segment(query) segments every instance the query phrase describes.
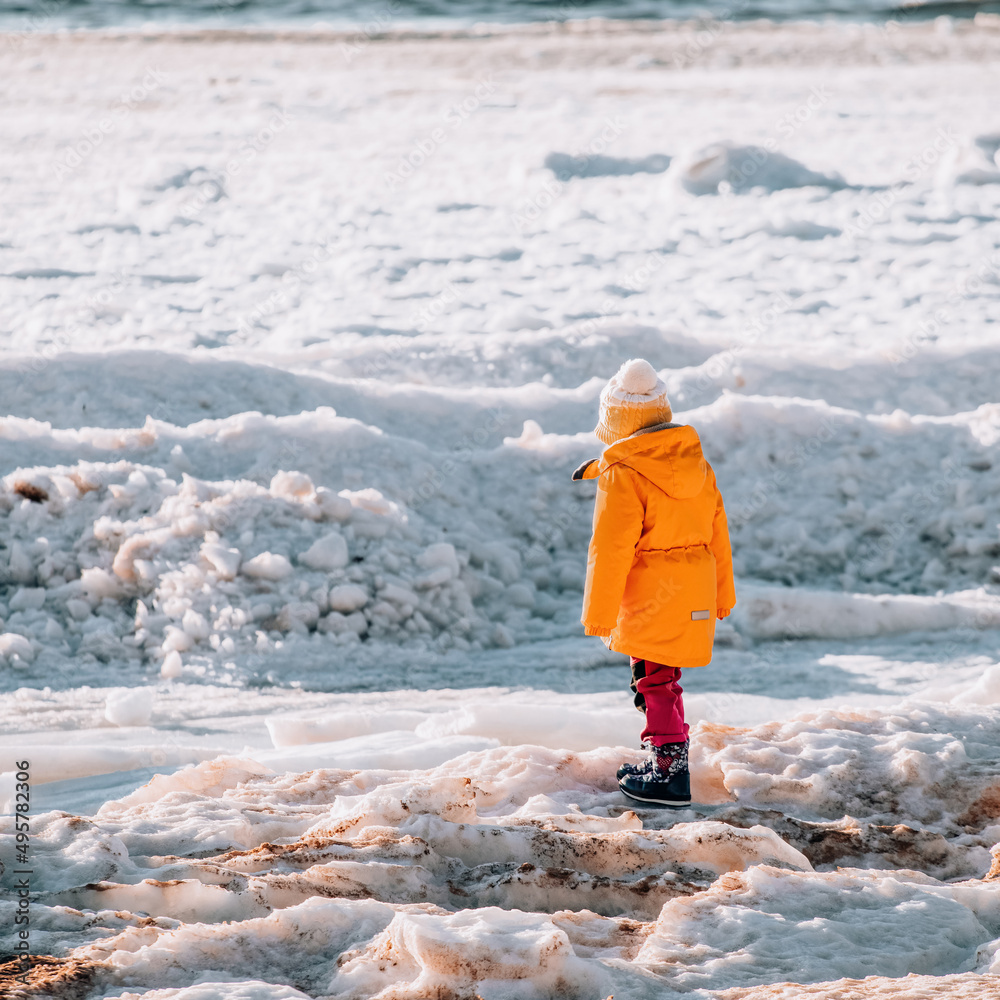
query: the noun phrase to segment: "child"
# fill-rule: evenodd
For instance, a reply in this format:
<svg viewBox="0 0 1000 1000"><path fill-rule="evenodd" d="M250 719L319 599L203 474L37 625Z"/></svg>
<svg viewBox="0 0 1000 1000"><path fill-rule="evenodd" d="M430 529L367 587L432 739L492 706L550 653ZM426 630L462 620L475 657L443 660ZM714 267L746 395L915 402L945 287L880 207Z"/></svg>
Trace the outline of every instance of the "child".
<svg viewBox="0 0 1000 1000"><path fill-rule="evenodd" d="M625 362L602 392L596 436L608 446L600 457L577 468L573 479L598 479L593 532L589 550L582 619L586 634L603 637L609 649L630 655L636 706L647 715L641 741L650 755L639 766L624 764L618 769L619 789L634 800L684 808L691 803L688 764L688 728L683 715L681 668L706 665L711 658L716 618L727 617L735 603L730 544L726 516L713 471L702 452L699 436L691 426L673 423L665 385L647 361L634 359Z"/></svg>

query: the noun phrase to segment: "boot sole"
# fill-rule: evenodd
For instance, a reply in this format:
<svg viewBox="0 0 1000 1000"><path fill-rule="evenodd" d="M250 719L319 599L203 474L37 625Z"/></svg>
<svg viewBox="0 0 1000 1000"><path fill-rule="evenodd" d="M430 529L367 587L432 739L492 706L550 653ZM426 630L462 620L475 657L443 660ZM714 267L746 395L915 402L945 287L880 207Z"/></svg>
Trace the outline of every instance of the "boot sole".
<svg viewBox="0 0 1000 1000"><path fill-rule="evenodd" d="M672 808L686 808L690 807L692 803L692 799L682 800L667 800L656 798L644 798L624 789L619 785L620 791L627 797L636 801Z"/></svg>

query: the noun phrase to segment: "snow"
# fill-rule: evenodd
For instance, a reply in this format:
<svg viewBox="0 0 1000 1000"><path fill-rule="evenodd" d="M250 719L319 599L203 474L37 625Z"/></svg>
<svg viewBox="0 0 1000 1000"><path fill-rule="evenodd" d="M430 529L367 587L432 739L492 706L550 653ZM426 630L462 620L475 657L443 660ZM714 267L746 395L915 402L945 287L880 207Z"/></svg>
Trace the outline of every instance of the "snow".
<svg viewBox="0 0 1000 1000"><path fill-rule="evenodd" d="M140 726L149 721L155 702L155 689L149 687L116 690L109 694L106 701L105 716L108 721L119 726Z"/></svg>
<svg viewBox="0 0 1000 1000"><path fill-rule="evenodd" d="M612 747L573 752L522 745L452 752L437 764L383 760L360 770L326 766L321 754L300 771L288 752L272 753L268 763L226 755L164 774L80 819L55 810L34 821L39 878L38 932L53 949L73 943L75 960L101 963L105 991L146 985L182 989L206 977L219 981L219 948L242 979L288 977L318 995L363 996L393 985L415 996L446 975L452 986L511 995L492 982L514 980L525 995L550 995L549 974L586 996L592 987L646 997L649 989L718 989L797 979L816 983L870 974L948 976L991 969L991 946L1000 934L1000 906L994 884L983 880L996 834L997 712L956 710L945 717L922 706L902 715L831 713L736 733L705 725L695 731L695 788L722 787L728 795L726 811L704 803L663 824L662 812L624 808L614 785ZM811 758L817 776L835 779L828 787L789 775L789 762ZM845 806L856 819L817 820L816 814L842 815ZM865 801L849 798L856 786L876 792ZM853 753L853 772L829 755Z"/></svg>
<svg viewBox="0 0 1000 1000"><path fill-rule="evenodd" d="M244 575L258 579L273 581L279 581L293 574L293 568L287 557L281 554L265 551L244 562L241 569ZM318 542L309 550L312 551Z"/></svg>
<svg viewBox="0 0 1000 1000"><path fill-rule="evenodd" d="M298 557L298 561L311 569L330 571L343 568L349 562L348 547L346 541L340 533L333 532L318 539L303 553Z"/></svg>
<svg viewBox="0 0 1000 1000"><path fill-rule="evenodd" d="M1000 991L1000 461L996 71L996 22L971 23L685 25L581 23L380 38L345 60L336 34L92 33L18 37L3 97L12 141L0 154L9 195L0 230L0 290L8 323L0 355L0 517L1 838L12 836L17 760L31 761L32 953L52 958L38 973L88 999L186 1000L464 996L536 998L992 997ZM572 469L600 452L593 430L600 391L625 360L643 357L665 383L676 419L696 426L727 503L737 579L738 606L718 628L713 664L684 674L695 805L673 814L634 806L616 790L615 767L641 758L626 665L578 625L594 484L570 482ZM139 85L143 92L98 147L80 152L85 129ZM3 898L0 946L13 953L13 903Z"/></svg>
<svg viewBox="0 0 1000 1000"><path fill-rule="evenodd" d="M831 176L811 170L789 157L777 151L777 144L773 139L770 148L741 145L726 141L681 154L672 164L667 177L688 192L695 195L716 194L723 190L734 192L743 192L758 187L771 193L786 188L821 186L836 188L844 186L844 180L837 175Z"/></svg>

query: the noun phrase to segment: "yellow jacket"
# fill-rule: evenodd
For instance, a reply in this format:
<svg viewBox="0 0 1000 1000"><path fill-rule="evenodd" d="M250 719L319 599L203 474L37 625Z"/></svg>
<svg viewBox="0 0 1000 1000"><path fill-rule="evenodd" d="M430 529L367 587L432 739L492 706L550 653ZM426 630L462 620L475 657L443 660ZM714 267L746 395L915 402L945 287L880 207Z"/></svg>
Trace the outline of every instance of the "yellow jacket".
<svg viewBox="0 0 1000 1000"><path fill-rule="evenodd" d="M666 423L644 429L606 448L601 458L586 464L574 473L574 479L597 479L597 493L581 620L588 635L610 636L609 649L676 667L695 667L710 663L717 613L735 606L731 553L726 515L713 470L703 455L698 434L691 426Z"/></svg>

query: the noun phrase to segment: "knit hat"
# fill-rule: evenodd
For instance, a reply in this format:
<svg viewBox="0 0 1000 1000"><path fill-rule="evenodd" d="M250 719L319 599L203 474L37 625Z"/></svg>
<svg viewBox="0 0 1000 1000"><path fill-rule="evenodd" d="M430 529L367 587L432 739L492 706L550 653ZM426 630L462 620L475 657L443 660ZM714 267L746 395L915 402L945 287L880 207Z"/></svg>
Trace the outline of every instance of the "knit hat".
<svg viewBox="0 0 1000 1000"><path fill-rule="evenodd" d="M611 378L600 397L600 415L595 434L605 445L611 445L643 428L671 421L672 412L666 393L666 385L658 376L650 363L642 359L631 359L623 363L616 375Z"/></svg>

